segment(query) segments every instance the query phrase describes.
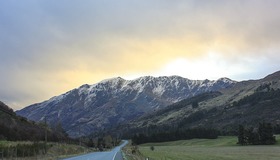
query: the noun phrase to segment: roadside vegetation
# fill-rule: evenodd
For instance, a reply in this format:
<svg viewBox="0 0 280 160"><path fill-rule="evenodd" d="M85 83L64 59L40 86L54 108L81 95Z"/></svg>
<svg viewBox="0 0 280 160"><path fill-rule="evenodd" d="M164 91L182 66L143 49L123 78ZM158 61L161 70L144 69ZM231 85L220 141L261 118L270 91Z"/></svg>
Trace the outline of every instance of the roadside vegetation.
<svg viewBox="0 0 280 160"><path fill-rule="evenodd" d="M50 142L46 144L46 143L42 142L20 141L0 141L0 160L1 158L12 159L46 159L50 160L70 156L91 152L93 150L86 147L73 144L66 144Z"/></svg>
<svg viewBox="0 0 280 160"><path fill-rule="evenodd" d="M145 158L139 150L138 146L136 145L132 145L132 143L130 140L129 143L124 147L122 149L123 156L124 160L145 160Z"/></svg>
<svg viewBox="0 0 280 160"><path fill-rule="evenodd" d="M113 138L109 135L103 137L97 138L82 138L70 141L64 142L50 142L46 143L45 141L14 141L0 140L0 158L15 159L47 159L49 160L74 156L91 152L106 151L111 149L119 144L120 140Z"/></svg>

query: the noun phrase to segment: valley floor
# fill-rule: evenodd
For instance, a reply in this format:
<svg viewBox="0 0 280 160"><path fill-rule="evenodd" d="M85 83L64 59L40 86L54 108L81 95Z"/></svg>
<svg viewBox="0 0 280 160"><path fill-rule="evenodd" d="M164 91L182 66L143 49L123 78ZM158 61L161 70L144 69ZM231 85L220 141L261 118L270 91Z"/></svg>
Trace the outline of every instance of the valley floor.
<svg viewBox="0 0 280 160"><path fill-rule="evenodd" d="M206 139L201 139L185 140L169 142L159 143L151 143L145 144L138 146L139 154L141 158L138 159L144 159L149 157L149 160L271 160L275 160L280 158L280 136L277 136L278 143L275 145L269 145L247 146L241 146L236 144L238 138L234 137L220 137L217 139L212 140ZM154 146L154 151L151 150L151 146Z"/></svg>

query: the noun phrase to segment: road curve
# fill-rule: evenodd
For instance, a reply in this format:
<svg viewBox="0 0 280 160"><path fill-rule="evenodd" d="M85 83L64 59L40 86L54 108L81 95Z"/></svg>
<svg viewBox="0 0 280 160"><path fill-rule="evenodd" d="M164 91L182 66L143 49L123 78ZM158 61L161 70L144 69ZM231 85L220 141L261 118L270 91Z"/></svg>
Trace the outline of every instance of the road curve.
<svg viewBox="0 0 280 160"><path fill-rule="evenodd" d="M113 150L104 152L95 152L78 156L64 159L65 160L123 160L121 152L121 148L125 146L128 142L127 140L123 140L123 143L119 146L115 147Z"/></svg>

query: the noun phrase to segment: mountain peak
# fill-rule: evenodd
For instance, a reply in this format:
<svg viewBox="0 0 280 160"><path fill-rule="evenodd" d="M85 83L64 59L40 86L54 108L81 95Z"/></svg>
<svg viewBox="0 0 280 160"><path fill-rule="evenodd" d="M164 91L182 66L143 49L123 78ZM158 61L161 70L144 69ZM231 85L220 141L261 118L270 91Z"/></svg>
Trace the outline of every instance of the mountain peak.
<svg viewBox="0 0 280 160"><path fill-rule="evenodd" d="M223 78L219 78L217 81L227 82L232 83L236 83L238 81L231 80L231 79L226 77L221 77Z"/></svg>
<svg viewBox="0 0 280 160"><path fill-rule="evenodd" d="M121 77L115 77L113 78L105 79L99 82L100 83L102 83L115 82L123 81L126 80Z"/></svg>

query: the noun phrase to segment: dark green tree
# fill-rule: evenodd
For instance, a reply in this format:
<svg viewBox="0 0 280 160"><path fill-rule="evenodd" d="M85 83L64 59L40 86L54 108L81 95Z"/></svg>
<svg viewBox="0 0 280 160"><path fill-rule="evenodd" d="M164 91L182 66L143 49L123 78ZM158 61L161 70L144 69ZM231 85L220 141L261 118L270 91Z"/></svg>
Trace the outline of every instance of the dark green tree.
<svg viewBox="0 0 280 160"><path fill-rule="evenodd" d="M259 144L259 135L256 131L255 132L253 127L252 127L250 127L250 128L246 130L245 128L246 132L244 133L246 133L247 141L248 144L255 145Z"/></svg>
<svg viewBox="0 0 280 160"><path fill-rule="evenodd" d="M95 146L95 145L92 138L89 138L88 143L87 141L87 146L90 147L94 148Z"/></svg>
<svg viewBox="0 0 280 160"><path fill-rule="evenodd" d="M247 144L247 140L245 139L247 139L245 133L246 132L244 126L243 125L239 125L238 136L238 144L242 145L246 145Z"/></svg>
<svg viewBox="0 0 280 160"><path fill-rule="evenodd" d="M264 123L259 123L259 126L257 131L252 127L248 129L245 128L241 125L239 125L238 136L238 144L243 145L251 144L252 145L260 145L258 144L264 145L268 145L275 144L276 142L275 136L273 136L273 128L271 124L263 122Z"/></svg>
<svg viewBox="0 0 280 160"><path fill-rule="evenodd" d="M271 124L269 123L268 123L262 122L264 123L259 123L258 133L259 133L260 140L260 144L275 144L276 140L274 135L273 137L273 128Z"/></svg>
<svg viewBox="0 0 280 160"><path fill-rule="evenodd" d="M98 138L97 146L101 152L102 150L103 152L103 150L105 146L105 142L103 138Z"/></svg>
<svg viewBox="0 0 280 160"><path fill-rule="evenodd" d="M197 108L199 105L197 101L193 101L195 102L192 102L192 108Z"/></svg>

